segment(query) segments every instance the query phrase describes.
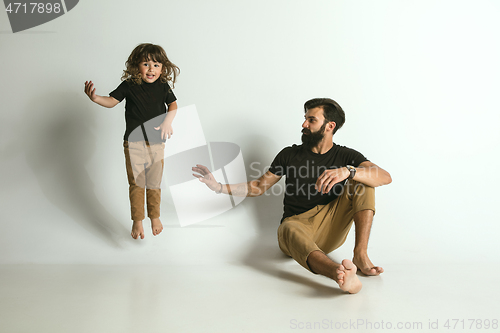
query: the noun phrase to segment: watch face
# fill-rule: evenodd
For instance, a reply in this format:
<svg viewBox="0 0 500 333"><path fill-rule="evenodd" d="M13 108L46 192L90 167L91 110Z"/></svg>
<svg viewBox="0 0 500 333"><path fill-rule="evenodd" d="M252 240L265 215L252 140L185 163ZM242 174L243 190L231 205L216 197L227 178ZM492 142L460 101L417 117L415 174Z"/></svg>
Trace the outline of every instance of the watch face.
<svg viewBox="0 0 500 333"><path fill-rule="evenodd" d="M349 178L350 179L351 179L355 176L356 170L353 166L348 165L346 166L350 173Z"/></svg>

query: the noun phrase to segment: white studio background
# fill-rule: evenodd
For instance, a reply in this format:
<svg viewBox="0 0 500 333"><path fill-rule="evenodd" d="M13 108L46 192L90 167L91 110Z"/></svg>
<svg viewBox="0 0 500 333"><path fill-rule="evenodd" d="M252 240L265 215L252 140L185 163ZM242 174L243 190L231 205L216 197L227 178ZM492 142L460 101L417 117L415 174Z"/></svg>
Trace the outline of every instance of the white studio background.
<svg viewBox="0 0 500 333"><path fill-rule="evenodd" d="M124 102L109 110L92 103L83 93L84 81L94 80L99 95L106 95L118 85L126 59L137 43L150 42L162 45L182 71L174 91L180 106L196 105L207 141L234 142L241 147L249 176L257 176L283 147L299 142L304 102L313 97L332 97L346 110L347 122L333 141L356 149L392 174L393 184L377 190L377 210L370 248L384 268L399 262L437 260L457 264L467 259L498 263L496 203L499 177L494 168L498 162L499 114L498 110L500 1L383 0L377 1L106 1L82 0L74 9L54 21L13 35L5 12L0 13L1 97L1 203L0 264L34 263L109 264L198 264L234 261L250 254L256 242L276 252L275 232L282 212L281 195L251 198L227 213L188 228L179 228L168 191L164 191L161 216L166 228L160 236L153 238L148 227L143 242L130 239L128 193L122 148Z"/></svg>

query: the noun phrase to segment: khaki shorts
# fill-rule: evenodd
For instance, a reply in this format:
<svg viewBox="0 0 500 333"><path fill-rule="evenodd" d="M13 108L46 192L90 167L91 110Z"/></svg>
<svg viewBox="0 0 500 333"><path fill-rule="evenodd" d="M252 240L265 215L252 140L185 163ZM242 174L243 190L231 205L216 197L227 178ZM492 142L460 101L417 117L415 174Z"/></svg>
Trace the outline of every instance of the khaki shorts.
<svg viewBox="0 0 500 333"><path fill-rule="evenodd" d="M374 188L350 179L345 186L343 192L337 199L326 205L319 205L301 214L292 216L284 219L278 230L278 240L280 249L287 255L293 258L306 269L310 270L307 261L309 254L314 251L321 251L324 253L328 253L338 248L345 242L353 221L353 216L358 212L364 210L371 210L375 213L375 193Z"/></svg>

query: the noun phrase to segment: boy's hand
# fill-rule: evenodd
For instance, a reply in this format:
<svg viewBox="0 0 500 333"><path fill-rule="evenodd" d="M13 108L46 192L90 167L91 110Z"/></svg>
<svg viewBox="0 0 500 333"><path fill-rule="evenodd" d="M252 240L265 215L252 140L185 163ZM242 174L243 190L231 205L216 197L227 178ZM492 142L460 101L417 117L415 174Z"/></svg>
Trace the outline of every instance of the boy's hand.
<svg viewBox="0 0 500 333"><path fill-rule="evenodd" d="M85 83L85 87L84 91L92 101L95 101L97 97L96 92L95 94L95 90L97 89L93 88L93 84L92 81L86 81Z"/></svg>
<svg viewBox="0 0 500 333"><path fill-rule="evenodd" d="M154 127L155 130L159 130L161 131L160 135L162 140L170 139L173 134L173 130L171 124L166 122L163 122L160 126L156 127Z"/></svg>
<svg viewBox="0 0 500 333"><path fill-rule="evenodd" d="M84 91L89 98L95 103L102 106L109 108L111 108L115 106L120 102L114 98L110 96L100 96L96 94L96 90L93 86L93 85L92 81L86 81L85 83L85 87Z"/></svg>

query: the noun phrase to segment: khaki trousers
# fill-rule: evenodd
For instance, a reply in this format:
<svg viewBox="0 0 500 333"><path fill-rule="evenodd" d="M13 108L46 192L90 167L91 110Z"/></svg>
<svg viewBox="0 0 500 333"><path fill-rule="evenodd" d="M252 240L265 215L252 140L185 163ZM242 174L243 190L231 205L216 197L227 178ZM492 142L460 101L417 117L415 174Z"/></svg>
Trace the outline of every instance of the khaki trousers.
<svg viewBox="0 0 500 333"><path fill-rule="evenodd" d="M345 241L352 224L354 214L360 211L369 209L375 211L375 193L374 188L349 179L345 186L343 192L337 199L326 205L319 205L301 214L292 216L284 219L278 230L278 240L280 249L287 255L293 258L300 264L307 269L311 271L307 263L307 259L310 253L318 250L324 253L328 253L340 247Z"/></svg>
<svg viewBox="0 0 500 333"><path fill-rule="evenodd" d="M130 142L124 140L124 150L129 188L129 194L131 210L131 218L135 221L142 221L145 217L144 204L145 198L144 194L146 191L146 197L148 217L152 219L160 217L161 189L161 184L164 162L164 143L150 144L146 141Z"/></svg>

